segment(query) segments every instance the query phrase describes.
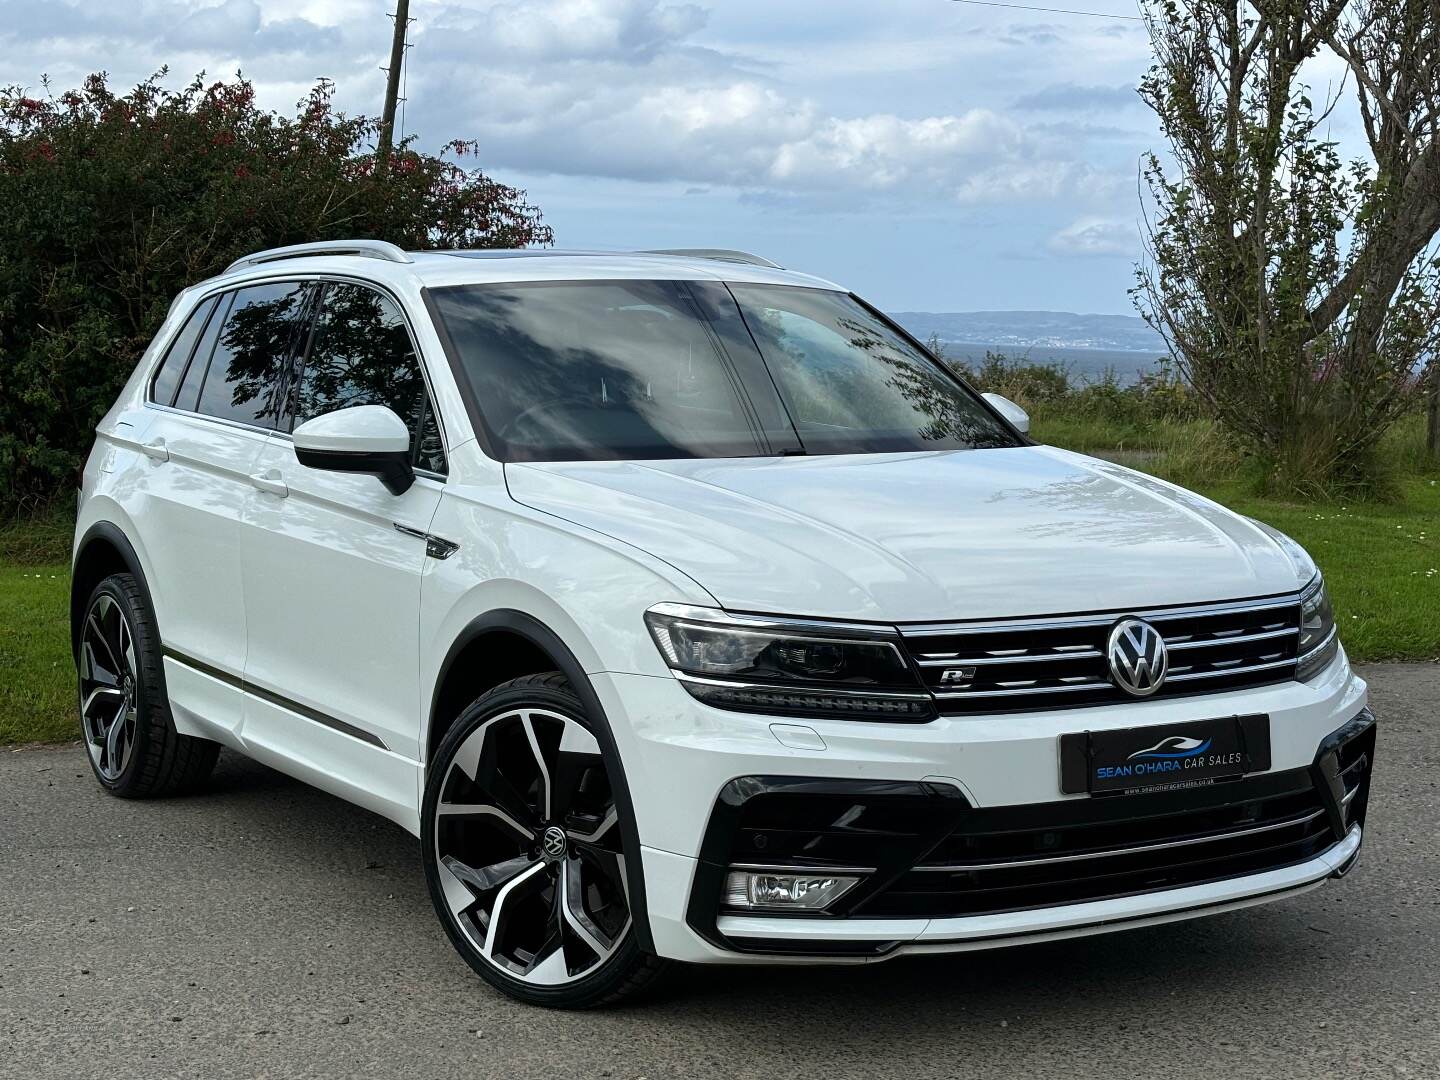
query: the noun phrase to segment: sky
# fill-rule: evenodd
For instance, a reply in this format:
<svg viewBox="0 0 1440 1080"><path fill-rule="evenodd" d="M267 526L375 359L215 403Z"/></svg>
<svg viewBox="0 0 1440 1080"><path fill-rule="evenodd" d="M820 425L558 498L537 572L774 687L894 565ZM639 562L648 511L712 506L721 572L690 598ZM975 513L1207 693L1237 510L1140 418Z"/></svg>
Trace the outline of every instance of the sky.
<svg viewBox="0 0 1440 1080"><path fill-rule="evenodd" d="M484 171L525 191L555 229L557 247L617 250L693 246L741 248L842 283L886 309L942 311L1036 309L1133 314L1127 293L1141 249L1137 184L1141 155L1161 144L1154 119L1134 91L1149 62L1148 39L1140 21L988 7L942 0L413 0L403 130L432 152L453 138L477 139ZM351 114L380 112L391 25L388 0L0 0L0 83L38 89L45 74L58 92L100 68L125 85L167 64L177 86L199 70L218 77L240 71L255 81L263 105L288 111L318 77L335 81L338 106ZM1032 0L1135 17L1134 0Z"/></svg>

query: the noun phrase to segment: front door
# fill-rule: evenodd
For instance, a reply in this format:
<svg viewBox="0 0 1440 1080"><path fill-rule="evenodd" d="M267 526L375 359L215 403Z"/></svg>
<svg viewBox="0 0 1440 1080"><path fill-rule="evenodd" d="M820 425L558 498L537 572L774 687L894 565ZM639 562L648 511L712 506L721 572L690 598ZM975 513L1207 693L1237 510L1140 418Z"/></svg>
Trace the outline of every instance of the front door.
<svg viewBox="0 0 1440 1080"><path fill-rule="evenodd" d="M312 469L298 464L288 432L277 432L262 450L254 468L263 483L248 503L243 554L248 637L244 739L248 749L392 817L413 806L419 751L418 627L421 578L427 558L424 538L444 488L445 454L412 339L398 305L390 296L359 284L331 283L321 293L308 349L294 378L291 405L295 425L336 409L367 404L387 405L410 425L417 481L398 497L371 476Z"/></svg>

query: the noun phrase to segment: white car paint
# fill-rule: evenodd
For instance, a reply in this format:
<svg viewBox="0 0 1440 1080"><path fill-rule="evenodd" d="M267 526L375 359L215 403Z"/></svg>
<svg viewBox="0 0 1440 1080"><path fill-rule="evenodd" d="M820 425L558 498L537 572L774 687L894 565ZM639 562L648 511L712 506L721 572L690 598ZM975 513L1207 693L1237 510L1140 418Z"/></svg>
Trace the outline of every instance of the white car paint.
<svg viewBox="0 0 1440 1080"><path fill-rule="evenodd" d="M727 609L883 622L934 621L1039 615L1107 608L1177 605L1265 595L1295 589L1313 576L1254 524L1202 498L1131 470L1048 447L783 459L768 458L507 464L509 491L519 501L655 553L706 586Z"/></svg>
<svg viewBox="0 0 1440 1080"><path fill-rule="evenodd" d="M945 717L917 725L745 714L701 705L673 677L643 625L644 611L660 603L883 623L948 621L1199 603L1297 591L1315 569L1294 543L1207 500L1130 470L1049 447L805 458L501 464L483 451L425 302L425 288L481 282L623 278L734 281L839 288L821 280L770 268L689 258L620 255L472 260L418 252L409 263L320 255L240 268L186 291L98 431L80 503L76 544L99 522L118 526L137 552L166 644L194 661L165 660L177 728L218 741L386 816L418 835L432 702L445 655L474 618L502 608L526 613L556 634L582 667L607 715L634 800L652 942L661 955L694 961L755 962L703 939L685 921L700 842L719 789L732 778L754 774L952 782L977 808L1065 800L1056 772L1058 735L1253 712L1271 715L1274 771L1309 765L1321 740L1365 707L1365 687L1342 654L1317 678L1241 691L1078 709ZM186 315L203 298L250 282L298 279L360 280L390 292L403 306L444 432L449 476L420 478L403 496L391 496L375 477L304 469L295 459L295 443L324 436L325 416L287 437L146 403L149 376ZM907 920L901 928L725 915L757 936L879 935L926 949L964 949L1019 933L1082 934L1111 918L1167 920L1197 908L1251 903L1315 884L1349 857L1339 848L1272 881L1247 880L1130 897L1086 914L1056 909L991 922ZM452 558L427 558L425 542L395 524L459 543Z"/></svg>
<svg viewBox="0 0 1440 1080"><path fill-rule="evenodd" d="M403 421L388 408L376 405L360 405L320 415L297 426L291 434L294 447L323 452L372 453L405 453L409 448L409 435Z"/></svg>

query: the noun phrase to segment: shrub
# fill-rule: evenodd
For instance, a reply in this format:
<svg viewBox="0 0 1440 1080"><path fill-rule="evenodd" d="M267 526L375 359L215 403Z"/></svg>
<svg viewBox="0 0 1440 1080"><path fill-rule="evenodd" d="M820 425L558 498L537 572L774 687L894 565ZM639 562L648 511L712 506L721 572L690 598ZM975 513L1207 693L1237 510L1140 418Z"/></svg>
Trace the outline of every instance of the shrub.
<svg viewBox="0 0 1440 1080"><path fill-rule="evenodd" d="M251 83L239 78L206 85L199 77L179 92L162 88L163 71L123 95L113 92L104 75L91 76L80 89L42 97L0 90L0 323L0 513L38 505L72 484L94 429L162 321L174 294L252 250L298 242L356 237L384 239L406 247L517 247L551 242L551 232L522 194L458 163L476 147L456 140L435 157L402 145L381 163L370 150L378 122L335 112L330 83L319 83L289 116L257 108Z"/></svg>

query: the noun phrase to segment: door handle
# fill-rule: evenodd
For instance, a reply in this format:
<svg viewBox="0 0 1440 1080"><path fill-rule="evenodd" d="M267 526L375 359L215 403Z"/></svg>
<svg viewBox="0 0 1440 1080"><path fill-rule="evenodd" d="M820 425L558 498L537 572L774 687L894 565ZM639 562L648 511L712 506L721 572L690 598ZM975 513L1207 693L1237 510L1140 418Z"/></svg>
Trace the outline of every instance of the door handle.
<svg viewBox="0 0 1440 1080"><path fill-rule="evenodd" d="M167 462L169 458L169 452L163 438L158 438L152 442L141 444L139 448L146 456L159 462Z"/></svg>
<svg viewBox="0 0 1440 1080"><path fill-rule="evenodd" d="M289 493L288 485L284 482L279 471L272 469L264 473L250 475L250 483L260 491L275 495L282 498L287 497Z"/></svg>

